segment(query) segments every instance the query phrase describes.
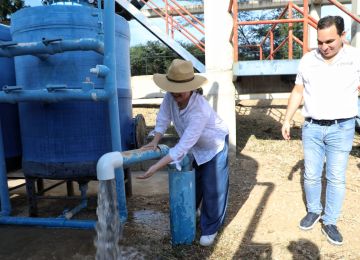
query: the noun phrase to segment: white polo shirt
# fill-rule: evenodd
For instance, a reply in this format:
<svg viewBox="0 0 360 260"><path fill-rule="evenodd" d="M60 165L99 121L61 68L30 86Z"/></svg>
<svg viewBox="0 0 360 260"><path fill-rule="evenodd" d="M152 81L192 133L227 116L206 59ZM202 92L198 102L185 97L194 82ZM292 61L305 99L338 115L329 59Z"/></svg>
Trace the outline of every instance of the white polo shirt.
<svg viewBox="0 0 360 260"><path fill-rule="evenodd" d="M312 51L304 55L299 64L298 73L296 77L295 84L304 86L304 104L302 112L304 117L309 117L320 120L328 120L355 117L357 114L358 90L357 88L360 84L360 50L345 44L330 64L325 62L318 49Z"/></svg>
<svg viewBox="0 0 360 260"><path fill-rule="evenodd" d="M225 136L228 135L228 129L224 122L216 113L202 95L193 92L185 109L179 110L178 106L172 95L168 92L167 92L160 107L157 117L154 131L159 133L164 134L170 123L172 121L177 132L180 138L179 142L174 147L169 150L169 154L174 163L180 162L187 153L191 152L198 165L204 164L209 161L219 152L224 148Z"/></svg>

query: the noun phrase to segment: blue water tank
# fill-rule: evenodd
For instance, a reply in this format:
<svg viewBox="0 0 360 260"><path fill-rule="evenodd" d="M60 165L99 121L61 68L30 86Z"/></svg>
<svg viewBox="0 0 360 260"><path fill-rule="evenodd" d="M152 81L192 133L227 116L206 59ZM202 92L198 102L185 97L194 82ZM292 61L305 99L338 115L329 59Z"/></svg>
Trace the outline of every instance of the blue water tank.
<svg viewBox="0 0 360 260"><path fill-rule="evenodd" d="M20 122L22 131L23 149L23 171L26 176L41 177L55 179L71 179L96 178L96 162L102 154L112 151L111 142L111 137L107 102L77 101L68 101L57 103L20 103L19 108ZM21 42L38 42L44 39L52 39L75 40L81 38L96 38L101 39L101 21L98 9L86 6L64 5L53 5L21 9L12 16L11 32L14 41ZM65 85L69 88L81 88L83 83L89 81L93 83L95 88L104 88L105 79L99 78L88 72L98 64L103 64L103 56L93 51L74 51L51 55L44 59L29 55L16 57L15 62L17 85L21 86L26 90L44 88L48 85ZM115 16L115 41L117 70L116 71L119 109L120 113L122 150L133 149L132 126L132 111L130 81L129 27L128 22L120 16Z"/></svg>
<svg viewBox="0 0 360 260"><path fill-rule="evenodd" d="M16 169L21 168L21 141L19 121L18 112L18 108L17 104L12 104L0 103L0 117L2 129L5 155L6 160L6 164L7 170L12 170ZM0 90L5 85L12 86L16 85L15 81L15 77L14 62L13 58L8 58L0 57ZM4 25L0 24L0 41L11 41L10 31L9 27Z"/></svg>

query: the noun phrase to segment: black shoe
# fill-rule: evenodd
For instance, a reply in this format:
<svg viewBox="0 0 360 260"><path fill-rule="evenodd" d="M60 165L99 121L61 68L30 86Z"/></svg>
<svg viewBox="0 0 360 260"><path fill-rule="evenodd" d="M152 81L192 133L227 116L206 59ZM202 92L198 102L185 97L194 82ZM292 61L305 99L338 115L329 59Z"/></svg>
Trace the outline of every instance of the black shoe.
<svg viewBox="0 0 360 260"><path fill-rule="evenodd" d="M307 214L300 222L299 228L303 230L309 230L313 228L315 224L319 221L320 217L320 214L312 213L313 212L308 212Z"/></svg>
<svg viewBox="0 0 360 260"><path fill-rule="evenodd" d="M329 224L330 225L323 225L322 229L322 233L326 236L329 242L336 245L342 245L343 243L343 238L339 231L338 230L336 226L337 225L333 225Z"/></svg>

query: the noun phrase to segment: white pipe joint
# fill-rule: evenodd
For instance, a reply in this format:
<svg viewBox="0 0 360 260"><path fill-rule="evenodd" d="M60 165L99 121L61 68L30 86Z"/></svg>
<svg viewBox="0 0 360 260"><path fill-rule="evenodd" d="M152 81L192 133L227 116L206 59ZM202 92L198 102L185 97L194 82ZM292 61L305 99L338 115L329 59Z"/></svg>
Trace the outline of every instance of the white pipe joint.
<svg viewBox="0 0 360 260"><path fill-rule="evenodd" d="M110 180L115 178L115 169L123 166L123 157L121 153L117 151L116 152L112 152L102 155L98 161L97 166L97 179L100 180Z"/></svg>

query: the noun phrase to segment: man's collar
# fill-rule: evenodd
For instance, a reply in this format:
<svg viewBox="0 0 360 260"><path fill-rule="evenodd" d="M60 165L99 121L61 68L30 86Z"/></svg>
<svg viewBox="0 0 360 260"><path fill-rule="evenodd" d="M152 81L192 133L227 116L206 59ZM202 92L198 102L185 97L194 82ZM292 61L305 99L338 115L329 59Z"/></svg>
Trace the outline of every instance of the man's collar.
<svg viewBox="0 0 360 260"><path fill-rule="evenodd" d="M331 63L333 63L337 61L344 55L345 51L344 52L345 47L345 43L342 47L332 60ZM320 48L317 48L315 54L316 57L321 60L325 62L326 62L326 58L325 60L321 53L319 49Z"/></svg>

